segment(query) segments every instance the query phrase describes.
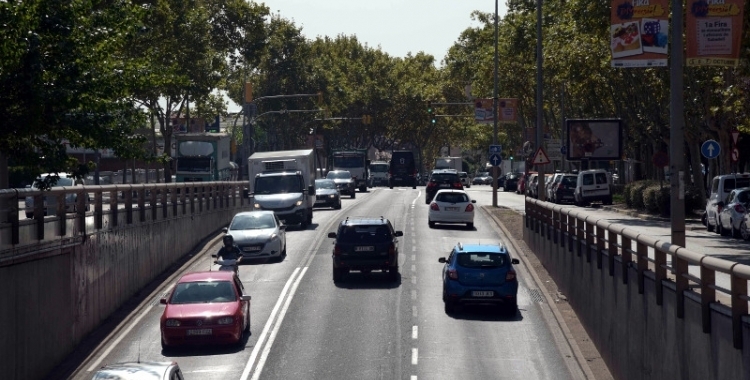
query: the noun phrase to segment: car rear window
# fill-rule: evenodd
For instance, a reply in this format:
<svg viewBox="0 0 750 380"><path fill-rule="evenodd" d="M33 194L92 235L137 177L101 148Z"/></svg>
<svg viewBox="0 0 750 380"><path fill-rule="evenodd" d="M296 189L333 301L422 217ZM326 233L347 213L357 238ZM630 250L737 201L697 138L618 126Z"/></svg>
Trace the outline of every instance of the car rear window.
<svg viewBox="0 0 750 380"><path fill-rule="evenodd" d="M458 175L456 174L440 173L436 173L431 176L431 181L440 182L458 182L459 180Z"/></svg>
<svg viewBox="0 0 750 380"><path fill-rule="evenodd" d="M391 234L386 225L349 225L342 228L338 237L338 241L342 243L359 244L372 244L385 241L391 241Z"/></svg>
<svg viewBox="0 0 750 380"><path fill-rule="evenodd" d="M607 184L608 182L606 173L595 173L596 183L599 184Z"/></svg>
<svg viewBox="0 0 750 380"><path fill-rule="evenodd" d="M725 180L724 189L725 192L728 192L732 190L737 188L750 187L750 178L729 178Z"/></svg>
<svg viewBox="0 0 750 380"><path fill-rule="evenodd" d="M458 265L468 268L476 268L499 267L505 265L506 261L506 255L498 253L486 253L473 252L469 253L461 253L458 257Z"/></svg>
<svg viewBox="0 0 750 380"><path fill-rule="evenodd" d="M576 176L566 176L562 178L561 183L566 186L573 186L576 184L577 178Z"/></svg>
<svg viewBox="0 0 750 380"><path fill-rule="evenodd" d="M462 193L439 193L436 200L440 202L455 203L468 202L469 200L467 195Z"/></svg>

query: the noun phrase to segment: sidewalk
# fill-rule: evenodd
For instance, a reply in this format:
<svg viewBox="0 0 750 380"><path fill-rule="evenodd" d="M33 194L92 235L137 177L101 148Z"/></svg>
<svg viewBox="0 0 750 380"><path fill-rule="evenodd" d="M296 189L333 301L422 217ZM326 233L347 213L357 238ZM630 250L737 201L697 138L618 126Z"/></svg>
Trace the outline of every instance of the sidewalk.
<svg viewBox="0 0 750 380"><path fill-rule="evenodd" d="M668 223L672 220L668 217L665 217L658 215L649 214L644 211L632 209L628 209L625 204L615 204L613 205L605 205L598 207L603 210L614 212L646 220L660 221ZM697 215L693 213L691 214L687 214L685 219L686 229L691 230L700 230L705 228L701 220L701 215Z"/></svg>

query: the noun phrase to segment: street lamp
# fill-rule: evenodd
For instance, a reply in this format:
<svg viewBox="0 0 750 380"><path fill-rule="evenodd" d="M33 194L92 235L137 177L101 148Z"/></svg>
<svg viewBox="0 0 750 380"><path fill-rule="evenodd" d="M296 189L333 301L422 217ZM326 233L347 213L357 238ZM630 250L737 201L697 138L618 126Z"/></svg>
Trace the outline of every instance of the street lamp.
<svg viewBox="0 0 750 380"><path fill-rule="evenodd" d="M494 75L493 98L493 145L498 145L498 17L498 0L495 0L494 29ZM493 182L492 201L493 207L498 207L497 198L497 189L498 173L497 166L493 166L492 174Z"/></svg>

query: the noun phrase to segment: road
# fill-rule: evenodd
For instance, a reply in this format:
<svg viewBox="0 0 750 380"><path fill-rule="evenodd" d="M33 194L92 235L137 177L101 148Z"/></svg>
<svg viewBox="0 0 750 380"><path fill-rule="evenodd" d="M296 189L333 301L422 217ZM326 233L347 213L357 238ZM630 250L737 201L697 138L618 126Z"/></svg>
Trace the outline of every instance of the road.
<svg viewBox="0 0 750 380"><path fill-rule="evenodd" d="M181 365L186 379L355 379L581 379L584 372L554 321L550 307L540 295L541 289L523 265L516 265L520 286L518 298L519 312L513 317L504 316L493 308L468 308L451 316L444 314L441 294L439 257L445 256L458 241L499 240L500 232L483 212L477 212L474 231L459 227L428 228L426 219L427 212L422 188L376 188L353 199L344 199L342 210L316 210L313 225L304 230L290 228L287 235L288 256L282 263L253 263L241 266L240 277L252 296L252 326L243 348L205 347L189 348L164 355L160 347L159 318L163 309L158 300L174 285L175 276L159 286L105 339L82 361L74 364L78 369L71 377L75 379L89 379L94 371L103 364L139 360L175 360ZM334 284L331 277L331 258L332 240L325 237L347 215L381 215L390 219L404 234L400 241L401 279L395 283L388 281L384 274L374 272L366 276L354 272L342 284ZM209 254L218 248L218 237L180 271L206 270L211 266ZM473 186L469 190L485 205L488 191ZM521 195L507 194L508 200L523 203Z"/></svg>

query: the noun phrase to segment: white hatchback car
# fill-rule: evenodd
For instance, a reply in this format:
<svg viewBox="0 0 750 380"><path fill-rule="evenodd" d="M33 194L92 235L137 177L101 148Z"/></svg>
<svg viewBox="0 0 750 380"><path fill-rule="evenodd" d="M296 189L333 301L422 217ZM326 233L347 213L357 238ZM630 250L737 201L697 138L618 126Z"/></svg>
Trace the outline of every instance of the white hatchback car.
<svg viewBox="0 0 750 380"><path fill-rule="evenodd" d="M438 191L430 204L428 214L428 225L433 228L436 223L465 223L468 228L472 229L474 225L474 213L476 200L471 199L464 190L443 189Z"/></svg>

